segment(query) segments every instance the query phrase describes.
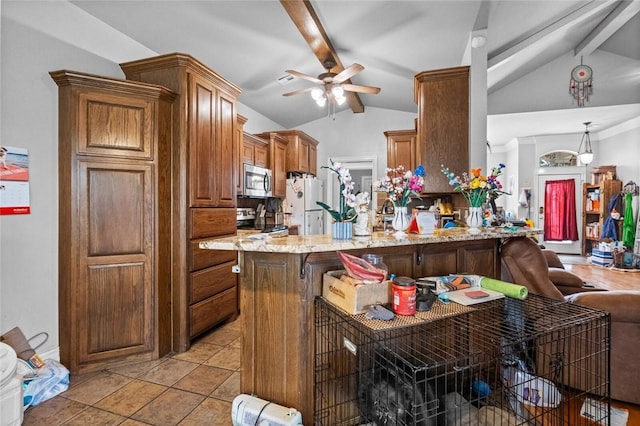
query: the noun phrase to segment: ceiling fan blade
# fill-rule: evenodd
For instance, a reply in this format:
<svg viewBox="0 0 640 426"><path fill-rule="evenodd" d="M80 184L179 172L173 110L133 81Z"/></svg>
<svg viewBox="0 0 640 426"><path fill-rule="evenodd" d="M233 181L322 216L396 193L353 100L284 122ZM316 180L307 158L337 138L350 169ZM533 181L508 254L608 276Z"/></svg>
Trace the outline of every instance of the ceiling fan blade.
<svg viewBox="0 0 640 426"><path fill-rule="evenodd" d="M347 80L356 74L365 69L361 64L354 63L336 75L333 79L333 83L341 83Z"/></svg>
<svg viewBox="0 0 640 426"><path fill-rule="evenodd" d="M307 92L309 92L314 88L312 87L308 88L302 89L301 90L297 90L292 92L284 93L283 96L291 96Z"/></svg>
<svg viewBox="0 0 640 426"><path fill-rule="evenodd" d="M373 94L377 94L380 92L380 88L368 86L355 85L351 84L343 84L342 86L345 91L357 92L364 93Z"/></svg>
<svg viewBox="0 0 640 426"><path fill-rule="evenodd" d="M319 84L323 84L323 81L311 76L302 73L294 70L286 70L285 72L299 78L305 79L312 82Z"/></svg>

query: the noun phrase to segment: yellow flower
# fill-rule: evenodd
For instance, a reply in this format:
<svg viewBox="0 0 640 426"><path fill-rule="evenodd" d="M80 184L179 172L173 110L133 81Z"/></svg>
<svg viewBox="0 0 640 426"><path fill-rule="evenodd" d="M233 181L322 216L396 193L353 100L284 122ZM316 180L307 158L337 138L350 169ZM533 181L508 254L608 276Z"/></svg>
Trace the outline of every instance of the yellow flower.
<svg viewBox="0 0 640 426"><path fill-rule="evenodd" d="M477 189L480 185L480 181L476 178L474 178L470 183L470 188L473 189Z"/></svg>

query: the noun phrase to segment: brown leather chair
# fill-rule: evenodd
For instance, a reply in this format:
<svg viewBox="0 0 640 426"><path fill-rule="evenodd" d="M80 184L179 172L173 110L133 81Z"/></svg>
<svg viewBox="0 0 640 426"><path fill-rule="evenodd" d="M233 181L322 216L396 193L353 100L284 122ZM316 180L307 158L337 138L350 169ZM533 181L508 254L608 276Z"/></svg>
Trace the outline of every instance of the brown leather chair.
<svg viewBox="0 0 640 426"><path fill-rule="evenodd" d="M509 240L501 247L501 280L526 286L530 293L570 302L609 312L611 324L610 335L611 356L610 363L611 399L640 404L640 356L637 351L640 346L640 291L590 291L594 289L583 288L584 291L576 291L580 286L580 279L567 286L566 292L561 291L563 286L555 286L551 279L550 265L557 261L552 259L549 264L542 249L530 238L514 238ZM558 266L551 266L551 268L561 269L567 273L572 274Z"/></svg>

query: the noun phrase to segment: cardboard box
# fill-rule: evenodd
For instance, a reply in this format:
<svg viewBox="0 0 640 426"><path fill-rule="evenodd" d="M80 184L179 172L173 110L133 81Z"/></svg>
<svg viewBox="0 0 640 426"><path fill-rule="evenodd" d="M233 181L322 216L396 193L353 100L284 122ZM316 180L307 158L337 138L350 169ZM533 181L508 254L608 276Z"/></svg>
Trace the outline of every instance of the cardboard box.
<svg viewBox="0 0 640 426"><path fill-rule="evenodd" d="M329 271L323 275L323 290L322 294L325 299L334 305L340 308L349 314L355 314L364 313L369 305L376 304L383 304L391 302L391 282L387 280L381 283L373 284L362 284L355 287L348 283L340 280L341 276L346 274L346 270L340 270L336 271Z"/></svg>

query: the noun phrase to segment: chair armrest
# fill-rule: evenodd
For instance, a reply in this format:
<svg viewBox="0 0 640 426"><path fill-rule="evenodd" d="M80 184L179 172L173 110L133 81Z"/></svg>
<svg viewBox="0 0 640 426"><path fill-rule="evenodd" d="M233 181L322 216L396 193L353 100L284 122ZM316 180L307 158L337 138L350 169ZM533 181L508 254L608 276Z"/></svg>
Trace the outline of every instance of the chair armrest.
<svg viewBox="0 0 640 426"><path fill-rule="evenodd" d="M581 290L585 283L580 277L573 273L561 268L549 267L549 280L552 281L555 286L559 288L562 287L573 289Z"/></svg>
<svg viewBox="0 0 640 426"><path fill-rule="evenodd" d="M542 251L549 267L564 269L564 265L563 264L556 253L554 251L546 249L543 249Z"/></svg>
<svg viewBox="0 0 640 426"><path fill-rule="evenodd" d="M640 323L640 291L619 290L617 291L589 292L577 293L566 297L566 301L602 310L610 313L612 322Z"/></svg>

